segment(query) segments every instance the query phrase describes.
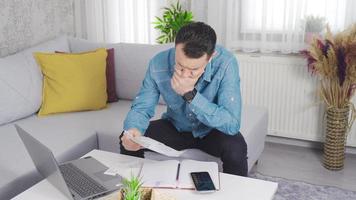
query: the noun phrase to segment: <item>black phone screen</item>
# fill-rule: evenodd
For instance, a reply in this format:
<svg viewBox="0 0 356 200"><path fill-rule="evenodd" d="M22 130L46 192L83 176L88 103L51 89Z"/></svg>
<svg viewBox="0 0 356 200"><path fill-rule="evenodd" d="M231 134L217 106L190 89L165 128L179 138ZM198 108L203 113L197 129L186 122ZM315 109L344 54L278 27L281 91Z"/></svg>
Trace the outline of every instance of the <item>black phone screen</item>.
<svg viewBox="0 0 356 200"><path fill-rule="evenodd" d="M193 181L196 189L198 191L204 192L205 191L215 191L216 189L212 180L208 172L192 172L191 175Z"/></svg>

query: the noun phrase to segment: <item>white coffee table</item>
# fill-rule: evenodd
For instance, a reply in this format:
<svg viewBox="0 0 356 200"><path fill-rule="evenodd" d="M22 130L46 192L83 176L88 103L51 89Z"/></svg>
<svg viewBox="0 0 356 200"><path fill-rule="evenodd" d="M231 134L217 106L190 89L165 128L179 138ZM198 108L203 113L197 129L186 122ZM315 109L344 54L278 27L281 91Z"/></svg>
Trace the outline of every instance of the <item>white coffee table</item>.
<svg viewBox="0 0 356 200"><path fill-rule="evenodd" d="M272 200L276 191L278 186L277 183L255 179L220 173L220 179L221 189L215 193L207 194L199 194L192 190L184 190L160 189L160 192L168 194L175 197L177 199L187 199L192 200L196 199L213 200L224 200L228 199L247 200ZM108 152L97 150L93 150L84 156L92 156L104 164L111 168L118 168L122 169L121 175L128 177L132 174L137 174L139 170L138 166L143 162L152 162L152 161L144 159L128 156ZM42 181L15 197L12 199L17 200L66 200L66 197L46 180L42 180Z"/></svg>

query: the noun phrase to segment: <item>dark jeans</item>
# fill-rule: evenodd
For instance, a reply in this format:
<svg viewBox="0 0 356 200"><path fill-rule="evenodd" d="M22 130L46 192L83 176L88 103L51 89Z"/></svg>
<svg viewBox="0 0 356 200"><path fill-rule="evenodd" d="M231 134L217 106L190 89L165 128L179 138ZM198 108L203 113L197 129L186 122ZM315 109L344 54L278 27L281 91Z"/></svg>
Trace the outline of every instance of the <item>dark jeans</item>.
<svg viewBox="0 0 356 200"><path fill-rule="evenodd" d="M177 130L168 120L160 119L161 120L151 121L148 128L145 133L146 136L161 142L177 150L181 150L193 148L199 149L222 160L223 164L223 172L226 173L243 176L247 176L248 167L247 164L247 146L243 136L239 133L233 136L224 134L218 130L214 129L206 136L203 138L194 138L190 132L178 132ZM144 158L144 150L134 151L129 151L124 148L121 142L121 138L123 134L120 135L120 150L121 154L129 155Z"/></svg>

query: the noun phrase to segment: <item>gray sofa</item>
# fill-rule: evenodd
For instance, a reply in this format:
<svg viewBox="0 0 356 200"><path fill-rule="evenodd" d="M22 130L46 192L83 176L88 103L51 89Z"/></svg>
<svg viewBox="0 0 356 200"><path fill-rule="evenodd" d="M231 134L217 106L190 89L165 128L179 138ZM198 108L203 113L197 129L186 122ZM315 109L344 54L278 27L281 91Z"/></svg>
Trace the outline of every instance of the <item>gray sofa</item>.
<svg viewBox="0 0 356 200"><path fill-rule="evenodd" d="M15 123L19 125L50 148L58 161L62 162L78 158L93 149L99 149L114 152L119 152L119 142L118 137L122 130L122 123L131 106L131 101L135 96L141 84L149 59L158 52L168 48L173 45L148 45L119 43L115 44L96 44L78 39L62 37L54 42L50 41L17 54L18 58L22 56L31 55L33 51L46 51L52 52L56 50L66 50L63 46L67 46L71 52L78 52L90 50L100 47L110 47L115 48L116 76L116 84L119 102L109 104L107 108L97 111L77 112L51 115L44 117L38 117L35 112L38 108L39 103L28 104L29 107L35 105L35 109L27 109L28 116L18 114L17 118L9 115L10 122L0 125L0 199L9 199L40 181L41 179L14 128ZM268 114L266 109L257 107L244 105L242 113L242 124L241 131L248 143L248 160L249 171L259 157L264 147L264 142L267 131ZM220 160L197 150L192 150L183 157L201 160ZM13 107L5 112L20 109L26 109L27 104L23 103L18 105L13 102L6 102ZM157 105L155 119L159 118L165 110L164 101ZM28 76L40 76L40 77L29 77L32 81L41 79L38 69L33 69L35 73L28 73ZM147 157L153 159L168 159L151 152ZM1 77L2 64L7 63L0 60L0 80L5 77ZM36 90L32 91L21 96L34 95ZM32 67L30 62L25 68ZM10 77L14 79L24 77ZM0 89L6 86L0 85ZM7 105L0 107L5 109Z"/></svg>

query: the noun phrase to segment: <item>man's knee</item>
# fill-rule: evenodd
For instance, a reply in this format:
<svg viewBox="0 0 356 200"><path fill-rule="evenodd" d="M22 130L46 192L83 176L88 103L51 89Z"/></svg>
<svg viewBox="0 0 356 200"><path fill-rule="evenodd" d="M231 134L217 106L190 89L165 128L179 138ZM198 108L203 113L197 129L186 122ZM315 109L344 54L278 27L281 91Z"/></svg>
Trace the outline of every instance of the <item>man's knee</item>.
<svg viewBox="0 0 356 200"><path fill-rule="evenodd" d="M224 149L221 158L222 162L223 160L223 165L224 173L226 173L238 175L243 176L247 176L248 167L247 160L247 146L245 141L242 135L236 135L224 141L225 143Z"/></svg>
<svg viewBox="0 0 356 200"><path fill-rule="evenodd" d="M247 145L243 137L239 132L237 135L235 135L228 139L224 140L224 147L223 156L231 162L239 162L244 161L247 157Z"/></svg>

